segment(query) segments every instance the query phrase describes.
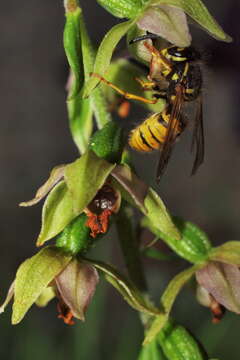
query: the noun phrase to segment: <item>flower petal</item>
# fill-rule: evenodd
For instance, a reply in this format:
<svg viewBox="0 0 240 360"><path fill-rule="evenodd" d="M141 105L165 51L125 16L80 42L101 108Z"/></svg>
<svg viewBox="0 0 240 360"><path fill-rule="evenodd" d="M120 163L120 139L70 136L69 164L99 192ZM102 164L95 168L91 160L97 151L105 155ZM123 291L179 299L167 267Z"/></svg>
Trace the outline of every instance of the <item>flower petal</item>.
<svg viewBox="0 0 240 360"><path fill-rule="evenodd" d="M52 286L48 286L48 287L44 289L38 298L35 303L38 307L43 307L47 306L50 301L56 296L55 288Z"/></svg>
<svg viewBox="0 0 240 360"><path fill-rule="evenodd" d="M121 191L122 189L130 201L129 197L133 200L134 204L143 209L143 211L145 210L144 203L148 190L148 186L137 177L131 170L128 166L124 165L118 165L112 170L111 174L117 181L121 186Z"/></svg>
<svg viewBox="0 0 240 360"><path fill-rule="evenodd" d="M205 267L201 269L196 272L196 278L199 284L207 290L216 300L219 303L229 310L240 314L240 271L238 267L234 265L227 264L215 262L209 262Z"/></svg>
<svg viewBox="0 0 240 360"><path fill-rule="evenodd" d="M190 35L186 16L182 9L172 6L166 4L162 4L157 6L151 7L145 12L143 17L137 23L140 28L147 31L158 35L166 39L171 43L181 47L185 47L190 46L191 42L191 35Z"/></svg>
<svg viewBox="0 0 240 360"><path fill-rule="evenodd" d="M68 265L55 279L58 290L64 302L70 309L74 317L84 321L85 318L84 315L95 291L96 286L99 280L98 274L95 268L89 264L85 263L85 262L74 259Z"/></svg>

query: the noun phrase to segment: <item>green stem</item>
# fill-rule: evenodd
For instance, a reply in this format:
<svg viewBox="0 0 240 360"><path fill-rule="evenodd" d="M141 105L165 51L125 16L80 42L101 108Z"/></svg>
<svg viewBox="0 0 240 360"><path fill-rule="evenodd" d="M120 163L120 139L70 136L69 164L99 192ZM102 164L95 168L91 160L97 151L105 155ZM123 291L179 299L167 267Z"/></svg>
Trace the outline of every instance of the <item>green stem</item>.
<svg viewBox="0 0 240 360"><path fill-rule="evenodd" d="M132 222L133 215L131 207L124 201L118 214L117 213L116 221L118 236L120 244L129 276L134 283L138 288L138 289L144 293L146 293L147 287L145 278L141 263L140 256L139 248Z"/></svg>

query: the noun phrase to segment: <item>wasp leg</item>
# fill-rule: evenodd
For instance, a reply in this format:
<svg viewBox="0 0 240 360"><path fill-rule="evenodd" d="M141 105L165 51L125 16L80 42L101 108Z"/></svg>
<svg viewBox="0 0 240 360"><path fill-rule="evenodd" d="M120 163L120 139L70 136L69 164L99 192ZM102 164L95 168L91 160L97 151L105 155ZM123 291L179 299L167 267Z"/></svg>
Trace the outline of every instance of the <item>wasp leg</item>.
<svg viewBox="0 0 240 360"><path fill-rule="evenodd" d="M148 77L151 79L158 78L162 71L162 70L166 70L171 71L173 67L172 63L164 56L163 56L161 52L157 50L154 46L151 45L146 42L144 42L144 45L148 50L151 54L152 56L150 64L150 72Z"/></svg>
<svg viewBox="0 0 240 360"><path fill-rule="evenodd" d="M135 100L150 104L154 104L158 101L157 99L153 100L147 99L146 98L129 93L121 89L115 85L98 74L94 73L93 73L90 75L98 78L107 85L114 89L116 91L124 97L124 98L129 99Z"/></svg>
<svg viewBox="0 0 240 360"><path fill-rule="evenodd" d="M144 90L151 90L156 86L156 82L154 81L144 81L141 79L136 77L135 79L140 85Z"/></svg>

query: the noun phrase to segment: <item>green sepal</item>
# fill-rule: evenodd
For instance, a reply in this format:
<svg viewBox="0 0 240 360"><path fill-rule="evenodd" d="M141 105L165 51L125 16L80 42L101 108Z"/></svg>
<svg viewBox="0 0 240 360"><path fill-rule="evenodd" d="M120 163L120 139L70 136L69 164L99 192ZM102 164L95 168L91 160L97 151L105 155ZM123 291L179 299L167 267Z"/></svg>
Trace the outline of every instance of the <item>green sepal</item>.
<svg viewBox="0 0 240 360"><path fill-rule="evenodd" d="M157 315L162 312L157 308L153 306L150 302L147 302L140 292L132 282L123 275L118 272L115 268L108 264L99 261L87 259L86 260L99 270L103 272L107 281L111 283L112 286L116 288L118 291L128 303L132 307L138 311L142 312L149 315Z"/></svg>
<svg viewBox="0 0 240 360"><path fill-rule="evenodd" d="M91 108L90 99L82 99L80 94L79 97L69 100L67 102L69 121L70 128L73 139L80 153L81 154L85 152L88 146L90 136L91 136L93 125L93 112Z"/></svg>
<svg viewBox="0 0 240 360"><path fill-rule="evenodd" d="M195 265L185 270L178 274L171 280L163 294L160 301L161 305L163 309L164 313L156 316L147 332L144 340L144 344L150 343L157 335L165 325L169 317L170 312L174 302L178 294L182 288L190 279L197 270L204 266L203 264L199 265Z"/></svg>
<svg viewBox="0 0 240 360"><path fill-rule="evenodd" d="M227 35L216 21L209 12L201 0L151 0L147 3L150 5L166 4L178 7L180 8L188 15L200 25L205 30L212 36L217 39L223 41L227 42L231 42L232 38L228 35Z"/></svg>
<svg viewBox="0 0 240 360"><path fill-rule="evenodd" d="M54 298L56 297L55 287L49 286L43 290L40 295L35 302L35 304L39 307L43 307L47 306L50 301Z"/></svg>
<svg viewBox="0 0 240 360"><path fill-rule="evenodd" d="M142 8L141 0L97 0L100 5L113 15L119 18L135 18L141 10Z"/></svg>
<svg viewBox="0 0 240 360"><path fill-rule="evenodd" d="M113 171L112 170L111 177L112 183L116 189L118 189L121 193L122 198L126 200L127 202L141 210L145 215L146 211L144 204L144 201L146 197L148 191L148 187L142 180L138 178L128 165L117 165Z"/></svg>
<svg viewBox="0 0 240 360"><path fill-rule="evenodd" d="M93 72L98 74L104 76L109 67L113 52L118 43L131 27L135 24L136 20L128 20L130 21L123 22L114 26L110 30L105 36L100 45L96 57ZM84 98L89 96L93 90L99 83L100 79L95 77L91 77L85 85L84 90L83 96Z"/></svg>
<svg viewBox="0 0 240 360"><path fill-rule="evenodd" d="M36 255L28 259L21 264L17 272L14 287L14 298L12 320L12 324L16 324L20 322L29 309L48 285L66 266L71 261L71 256L65 254L60 250L53 247L46 247L38 252Z"/></svg>
<svg viewBox="0 0 240 360"><path fill-rule="evenodd" d="M227 242L222 245L212 249L212 250L209 257L211 261L217 261L229 264L236 265L240 266L240 241L231 241Z"/></svg>
<svg viewBox="0 0 240 360"><path fill-rule="evenodd" d="M62 231L76 216L73 210L73 202L71 194L67 187L65 182L61 180L52 190L47 197L44 203L42 211L42 221L41 230L37 240L37 246L41 246L48 240L54 237Z"/></svg>
<svg viewBox="0 0 240 360"><path fill-rule="evenodd" d="M208 358L206 354L194 338L183 326L174 324L174 321L168 321L167 323L157 336L157 340L161 347L167 359L176 360L207 360Z"/></svg>
<svg viewBox="0 0 240 360"><path fill-rule="evenodd" d="M87 152L74 162L70 164L65 167L65 179L69 190L72 196L72 200L73 208L75 216L79 215L84 209L91 201L97 193L99 189L103 186L107 178L116 165L112 164L103 159L98 157L93 151L89 150Z"/></svg>
<svg viewBox="0 0 240 360"><path fill-rule="evenodd" d="M82 52L84 71L85 79L84 77L85 83L89 79L90 73L93 72L94 64L96 53L95 49L93 47L87 31L84 19L81 13L80 22L80 31L82 43ZM111 120L110 114L107 108L107 104L105 99L100 88L98 88L91 92L90 97L90 102L91 108L94 112L94 113L98 128L102 128L107 122ZM82 103L87 99L82 99L82 92L81 97Z"/></svg>
<svg viewBox="0 0 240 360"><path fill-rule="evenodd" d="M119 163L121 160L122 154L124 147L124 142L123 129L117 125L117 123L111 121L106 124L102 129L97 131L93 136L90 141L89 148L100 158L102 158L112 163Z"/></svg>
<svg viewBox="0 0 240 360"><path fill-rule="evenodd" d="M87 251L91 245L94 239L90 235L90 228L86 226L87 218L86 214L82 213L69 224L65 228L58 236L56 240L56 247L62 249L66 253L73 255Z"/></svg>
<svg viewBox="0 0 240 360"><path fill-rule="evenodd" d="M63 40L65 52L68 60L69 64L74 76L73 85L71 91L69 95L69 99L74 98L79 93L84 81L84 73L82 60L81 55L82 54L81 49L80 26L80 19L81 9L77 7L74 12L66 12L66 21L64 29Z"/></svg>
<svg viewBox="0 0 240 360"><path fill-rule="evenodd" d="M175 217L172 218L173 221L180 234L180 239L173 236L170 236L163 232L154 225L150 217L149 216L142 219L142 226L146 227L157 236L165 242L166 242L169 247L180 256L192 263L198 263L206 260L209 256L211 248L211 245L205 233L201 230L195 225L190 222L186 222L179 218Z"/></svg>
<svg viewBox="0 0 240 360"><path fill-rule="evenodd" d="M83 47L80 30L82 19L82 10L77 6L74 11L66 12L66 21L64 29L64 47L71 71L71 76L72 76L67 103L68 114L70 127L73 139L81 154L87 149L88 141L92 131L92 110L90 106L90 99L82 99L81 93L80 93L84 83L85 74L83 60L82 45Z"/></svg>

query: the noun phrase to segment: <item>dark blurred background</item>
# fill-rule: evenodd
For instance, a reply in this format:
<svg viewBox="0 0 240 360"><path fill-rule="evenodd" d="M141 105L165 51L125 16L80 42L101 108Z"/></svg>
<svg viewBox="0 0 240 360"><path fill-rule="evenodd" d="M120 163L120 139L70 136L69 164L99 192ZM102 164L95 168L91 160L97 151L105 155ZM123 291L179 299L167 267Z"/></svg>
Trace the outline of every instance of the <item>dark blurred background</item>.
<svg viewBox="0 0 240 360"><path fill-rule="evenodd" d="M64 10L61 1L2 1L0 17L1 51L0 63L1 113L0 148L0 163L1 169L0 188L1 240L0 291L3 298L19 264L36 252L35 242L40 226L41 205L26 209L17 207L20 201L28 200L47 177L51 168L58 164L73 161L78 154L70 135L65 104L66 94L64 89L68 73L68 69L62 45L62 35L64 23ZM204 120L206 131L206 160L196 176L189 177L192 161L189 151L189 138L185 133L177 146L168 168L167 175L163 178L159 191L171 212L196 223L206 231L215 244L240 239L239 205L240 201L240 137L239 84L240 80L239 65L240 60L239 27L239 2L235 0L205 0L206 5L227 33L235 39L232 45L217 41L199 28L192 27L194 44L206 53L204 96ZM102 280L88 312L86 323L78 323L69 328L56 318L56 306L55 301L45 309L32 308L22 323L14 327L10 325L10 307L0 319L0 359L22 360L55 359L62 360L66 358L87 360L122 359L131 360L135 360L143 336L138 315ZM212 325L208 311L197 304L189 286L180 295L174 308L175 317L197 335L212 357L218 357L222 360L239 360L240 345L239 341L240 319L237 315L228 314L219 325ZM93 0L89 0L83 5L88 29L93 41L97 46L108 29L119 21L108 14ZM157 301L160 291L172 276L186 264L182 261L161 264L155 261L146 261L147 274L152 295ZM138 173L156 188L154 177L156 161L156 156L135 155ZM99 243L97 257L111 259L115 256L121 263L118 246L113 231L106 242Z"/></svg>

